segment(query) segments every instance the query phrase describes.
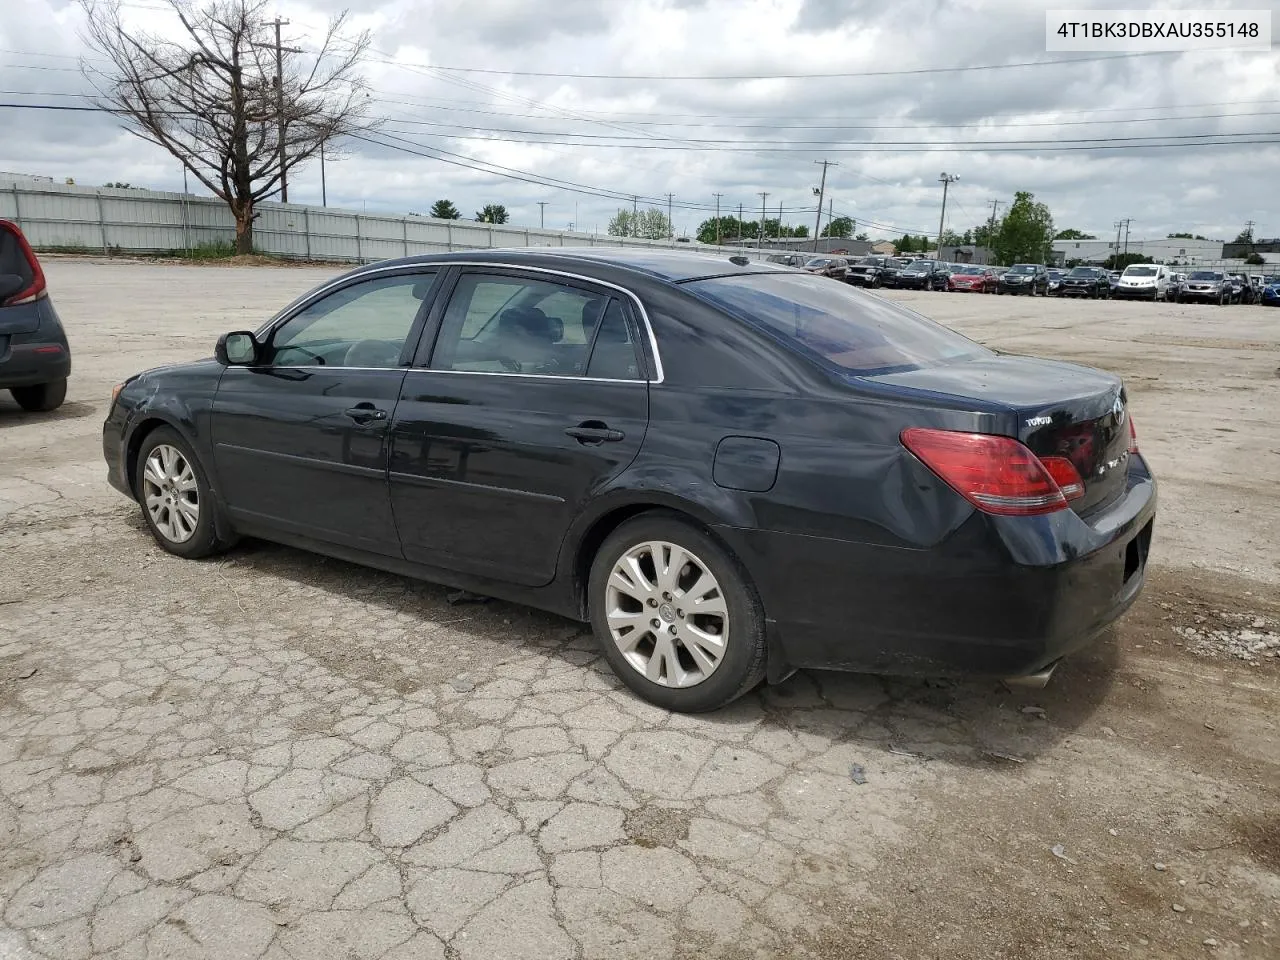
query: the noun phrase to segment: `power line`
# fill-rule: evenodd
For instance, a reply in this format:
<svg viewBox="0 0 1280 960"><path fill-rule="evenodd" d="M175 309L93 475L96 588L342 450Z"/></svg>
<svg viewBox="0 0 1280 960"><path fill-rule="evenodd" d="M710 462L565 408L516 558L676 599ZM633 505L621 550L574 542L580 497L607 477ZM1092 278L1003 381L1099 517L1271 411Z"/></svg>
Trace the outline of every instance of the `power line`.
<svg viewBox="0 0 1280 960"><path fill-rule="evenodd" d="M1167 55L1182 51L1145 51L1072 58L1006 63L871 71L754 74L704 74L700 75L658 74L611 74L535 71L438 65L430 65L431 69L453 73L478 74L566 79L675 81L718 80L823 79L866 78L956 73L1066 65Z"/></svg>

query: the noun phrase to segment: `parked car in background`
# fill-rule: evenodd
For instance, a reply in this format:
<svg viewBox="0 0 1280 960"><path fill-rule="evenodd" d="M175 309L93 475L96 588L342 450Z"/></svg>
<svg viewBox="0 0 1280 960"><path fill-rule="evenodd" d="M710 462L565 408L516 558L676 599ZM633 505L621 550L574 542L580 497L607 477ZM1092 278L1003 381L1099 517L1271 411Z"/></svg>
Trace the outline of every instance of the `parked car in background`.
<svg viewBox="0 0 1280 960"><path fill-rule="evenodd" d="M891 269L895 271L901 269L901 264L892 258L885 256L864 256L850 263L847 279L851 284L874 288L884 285L887 272Z"/></svg>
<svg viewBox="0 0 1280 960"><path fill-rule="evenodd" d="M1048 281L1046 294L1050 296L1058 296L1061 292L1061 286L1065 271L1054 268L1049 268L1046 272Z"/></svg>
<svg viewBox="0 0 1280 960"><path fill-rule="evenodd" d="M1259 301L1263 306L1280 306L1280 276L1270 276L1263 278Z"/></svg>
<svg viewBox="0 0 1280 960"><path fill-rule="evenodd" d="M949 275L948 264L941 261L925 259L911 261L898 275L897 286L905 289L936 290L945 290Z"/></svg>
<svg viewBox="0 0 1280 960"><path fill-rule="evenodd" d="M841 257L823 256L809 258L804 265L803 269L808 272L843 281L847 276L849 267L846 260Z"/></svg>
<svg viewBox="0 0 1280 960"><path fill-rule="evenodd" d="M1007 293L1013 295L1025 293L1034 296L1038 294L1048 294L1048 278L1046 266L1038 264L1015 264L1002 274L999 279L997 292L1002 294Z"/></svg>
<svg viewBox="0 0 1280 960"><path fill-rule="evenodd" d="M898 304L772 264L670 250L536 248L474 251L382 261L327 280L255 329L224 333L210 358L132 375L114 391L101 439L110 483L134 502L158 547L187 560L213 555L249 535L587 620L609 665L635 694L667 710L710 711L798 668L1025 677L1041 686L1060 659L1088 642L1136 601L1143 586L1157 502L1156 482L1138 450L1121 378L1077 364L998 354ZM420 657L449 656L423 644Z"/></svg>
<svg viewBox="0 0 1280 960"><path fill-rule="evenodd" d="M963 292L994 293L999 280L994 268L980 265L965 264L967 265L955 265L956 269L949 273L947 291Z"/></svg>
<svg viewBox="0 0 1280 960"><path fill-rule="evenodd" d="M1233 296L1232 286L1227 276L1222 270L1192 270L1187 276L1187 280L1179 286L1177 297L1178 303L1198 301L1203 301L1223 305L1230 302Z"/></svg>
<svg viewBox="0 0 1280 960"><path fill-rule="evenodd" d="M881 285L890 288L896 288L900 286L899 279L902 271L912 262L909 258L901 257L888 257L881 271Z"/></svg>
<svg viewBox="0 0 1280 960"><path fill-rule="evenodd" d="M52 411L63 403L71 368L71 355L68 341L59 317L48 294L46 277L39 261L19 227L11 221L0 219L0 389L8 389L19 406L30 412Z"/></svg>
<svg viewBox="0 0 1280 960"><path fill-rule="evenodd" d="M1108 279L1111 291L1111 295L1114 296L1115 292L1118 287L1121 273L1113 270L1108 272Z"/></svg>
<svg viewBox="0 0 1280 960"><path fill-rule="evenodd" d="M1167 300L1176 300L1181 290L1182 285L1187 281L1188 274L1180 272L1173 272L1170 277L1169 286L1166 297Z"/></svg>
<svg viewBox="0 0 1280 960"><path fill-rule="evenodd" d="M766 258L767 262L795 268L803 268L808 261L813 257L809 254L795 253L775 253L770 255Z"/></svg>
<svg viewBox="0 0 1280 960"><path fill-rule="evenodd" d="M1230 273L1227 275L1232 288L1232 302L1238 304L1251 304L1254 298L1252 286L1247 276L1241 273Z"/></svg>
<svg viewBox="0 0 1280 960"><path fill-rule="evenodd" d="M1167 298L1172 270L1164 264L1142 263L1128 265L1122 274L1118 285L1113 292L1113 296L1132 299L1148 299L1154 302Z"/></svg>
<svg viewBox="0 0 1280 960"><path fill-rule="evenodd" d="M1070 297L1109 298L1111 290L1108 273L1100 267L1075 266L1062 277L1061 296Z"/></svg>

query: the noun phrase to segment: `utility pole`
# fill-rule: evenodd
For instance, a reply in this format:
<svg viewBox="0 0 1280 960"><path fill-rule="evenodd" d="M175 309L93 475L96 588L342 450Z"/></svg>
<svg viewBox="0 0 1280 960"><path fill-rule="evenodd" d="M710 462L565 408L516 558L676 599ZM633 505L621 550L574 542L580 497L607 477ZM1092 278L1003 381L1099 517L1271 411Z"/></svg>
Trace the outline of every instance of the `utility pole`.
<svg viewBox="0 0 1280 960"><path fill-rule="evenodd" d="M638 197L633 195L633 207L632 230L632 237L638 237Z"/></svg>
<svg viewBox="0 0 1280 960"><path fill-rule="evenodd" d="M290 23L277 17L273 22L275 38L275 55L277 71L275 81L277 106L279 163L281 167L281 203L288 203L286 165L286 151L285 147L286 129L284 113L284 100L282 62L281 27Z"/></svg>
<svg viewBox="0 0 1280 960"><path fill-rule="evenodd" d="M545 208L549 202L542 201L536 202L540 208L540 228L545 229Z"/></svg>
<svg viewBox="0 0 1280 960"><path fill-rule="evenodd" d="M674 226L672 216L673 194L669 192L667 195L668 203L668 237L669 241L674 241Z"/></svg>
<svg viewBox="0 0 1280 960"><path fill-rule="evenodd" d="M760 246L764 247L765 231L766 208L765 204L768 194L765 190L759 193L762 199L762 214L758 233Z"/></svg>
<svg viewBox="0 0 1280 960"><path fill-rule="evenodd" d="M993 251L994 231L994 225L998 207L1000 204L1000 200L994 199L991 201L992 211L989 221L989 226L986 245L988 265Z"/></svg>
<svg viewBox="0 0 1280 960"><path fill-rule="evenodd" d="M1124 254L1126 254L1127 256L1129 239L1129 230L1131 222L1131 218L1126 218L1124 221Z"/></svg>
<svg viewBox="0 0 1280 960"><path fill-rule="evenodd" d="M839 164L825 160L813 162L822 164L822 172L820 185L817 191L818 200L814 231L813 250L816 253L818 249L818 241L820 229L820 222L825 191L825 179L828 166L835 166Z"/></svg>
<svg viewBox="0 0 1280 960"><path fill-rule="evenodd" d="M1253 231L1255 224L1255 220L1248 220L1246 223L1246 230L1245 232L1248 238L1248 242L1250 247L1250 253L1254 253L1254 236Z"/></svg>
<svg viewBox="0 0 1280 960"><path fill-rule="evenodd" d="M942 202L942 208L940 219L936 257L940 260L942 257L942 238L944 230L947 194L950 183L958 181L959 177L955 175L950 175L943 171L938 180L943 183L944 190Z"/></svg>
<svg viewBox="0 0 1280 960"><path fill-rule="evenodd" d="M716 201L716 213L715 217L716 241L717 246L721 246L721 230L720 207L720 201L723 195L719 193L714 194Z"/></svg>
<svg viewBox="0 0 1280 960"><path fill-rule="evenodd" d="M779 203L778 232L778 238L780 242L785 235L783 228L783 204L781 200Z"/></svg>
<svg viewBox="0 0 1280 960"><path fill-rule="evenodd" d="M324 141L322 140L320 144L319 156L320 158L320 168L322 195L322 207L327 207L327 197L325 173Z"/></svg>
<svg viewBox="0 0 1280 960"><path fill-rule="evenodd" d="M742 239L743 211L743 204L740 202L739 207L738 221L737 228L737 238L740 243Z"/></svg>
<svg viewBox="0 0 1280 960"><path fill-rule="evenodd" d="M1120 253L1120 241L1121 231L1124 224L1124 220L1117 220L1114 224L1117 230L1116 239L1114 247L1113 261L1113 265L1117 264Z"/></svg>

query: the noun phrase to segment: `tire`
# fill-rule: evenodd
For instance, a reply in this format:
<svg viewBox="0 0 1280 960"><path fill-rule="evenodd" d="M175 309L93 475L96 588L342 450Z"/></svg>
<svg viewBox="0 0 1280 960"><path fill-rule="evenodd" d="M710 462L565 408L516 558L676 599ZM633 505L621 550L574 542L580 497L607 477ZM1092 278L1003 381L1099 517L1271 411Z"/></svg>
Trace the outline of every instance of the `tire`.
<svg viewBox="0 0 1280 960"><path fill-rule="evenodd" d="M16 403L24 410L30 412L47 412L56 409L64 402L67 386L67 380L64 378L47 383L22 387L16 387L9 389Z"/></svg>
<svg viewBox="0 0 1280 960"><path fill-rule="evenodd" d="M146 436L139 450L136 462L136 493L145 523L159 545L168 552L187 559L198 559L226 551L235 541L222 539L217 532L221 521L220 507L209 488L205 471L187 442L177 431L169 427L159 427ZM148 501L152 498L161 501L154 516ZM150 470L153 453L155 470Z"/></svg>
<svg viewBox="0 0 1280 960"><path fill-rule="evenodd" d="M764 678L767 652L763 607L748 576L737 559L705 531L674 514L656 511L622 523L602 544L593 560L588 582L588 603L592 627L606 659L619 679L642 699L668 710L693 714L718 709L753 689ZM723 609L694 619L680 603L694 598L685 595L709 576L714 588L706 592L710 609ZM654 562L655 547L664 564L672 559L668 549L680 549L689 557L670 580L664 581ZM711 666L713 645L701 646L695 638L714 639L717 633L729 638ZM630 555L636 563L626 578L615 576L615 568ZM632 624L617 614L612 626L608 615L611 608L622 614L640 614ZM627 637L639 637L624 654ZM677 643L667 639L676 630ZM614 625L619 626L619 638L614 638Z"/></svg>

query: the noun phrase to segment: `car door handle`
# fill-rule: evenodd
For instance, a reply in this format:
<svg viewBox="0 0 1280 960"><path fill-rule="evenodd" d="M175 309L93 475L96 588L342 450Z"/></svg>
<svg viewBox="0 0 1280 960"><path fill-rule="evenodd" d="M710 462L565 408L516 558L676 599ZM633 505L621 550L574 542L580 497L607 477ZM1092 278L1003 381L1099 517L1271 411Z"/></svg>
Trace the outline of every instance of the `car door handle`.
<svg viewBox="0 0 1280 960"><path fill-rule="evenodd" d="M626 436L622 431L610 428L605 424L599 421L587 421L574 427L566 428L565 434L576 439L581 443L587 444L622 441Z"/></svg>
<svg viewBox="0 0 1280 960"><path fill-rule="evenodd" d="M370 403L361 403L344 411L345 415L357 424L364 425L374 422L386 421L388 417L387 411L376 407Z"/></svg>

